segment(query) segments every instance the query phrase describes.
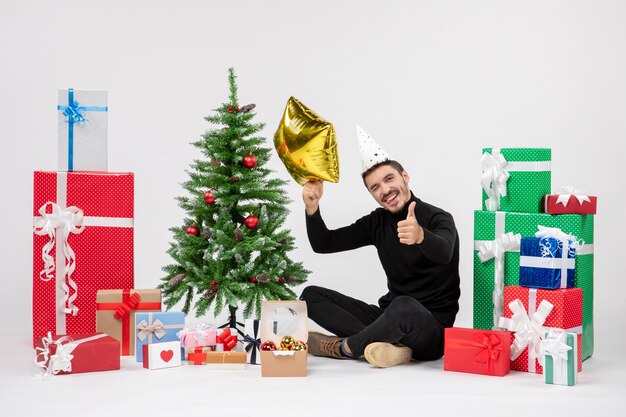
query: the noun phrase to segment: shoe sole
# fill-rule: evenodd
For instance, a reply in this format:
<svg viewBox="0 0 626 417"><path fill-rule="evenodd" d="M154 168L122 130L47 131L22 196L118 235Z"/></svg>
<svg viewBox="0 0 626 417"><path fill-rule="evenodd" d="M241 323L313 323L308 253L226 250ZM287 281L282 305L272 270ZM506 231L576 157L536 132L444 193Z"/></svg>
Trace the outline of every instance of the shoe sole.
<svg viewBox="0 0 626 417"><path fill-rule="evenodd" d="M386 368L410 362L412 355L412 351L410 348L403 346L398 346L384 342L375 342L367 345L364 354L365 359L372 365L379 368Z"/></svg>

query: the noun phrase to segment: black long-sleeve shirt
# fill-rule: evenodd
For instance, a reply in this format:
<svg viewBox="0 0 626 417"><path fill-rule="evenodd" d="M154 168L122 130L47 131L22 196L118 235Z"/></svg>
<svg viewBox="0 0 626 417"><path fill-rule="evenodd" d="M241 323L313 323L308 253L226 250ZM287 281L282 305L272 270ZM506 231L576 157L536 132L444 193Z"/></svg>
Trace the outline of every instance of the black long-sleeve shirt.
<svg viewBox="0 0 626 417"><path fill-rule="evenodd" d="M422 201L411 194L411 200L407 202L401 212L395 213L379 208L364 216L351 225L330 231L321 216L319 208L312 216L306 215L307 234L313 250L318 253L331 253L350 250L369 245L375 245L380 260L387 277L387 285L389 292L379 299L379 306L384 309L389 305L392 299L400 295L411 296L424 305L440 323L447 327L452 326L459 308L458 301L460 296L459 259L459 240L453 217L443 210ZM400 243L397 233L397 225L399 221L406 219L410 201L415 201L415 218L424 230L424 241L418 245L408 245Z"/></svg>

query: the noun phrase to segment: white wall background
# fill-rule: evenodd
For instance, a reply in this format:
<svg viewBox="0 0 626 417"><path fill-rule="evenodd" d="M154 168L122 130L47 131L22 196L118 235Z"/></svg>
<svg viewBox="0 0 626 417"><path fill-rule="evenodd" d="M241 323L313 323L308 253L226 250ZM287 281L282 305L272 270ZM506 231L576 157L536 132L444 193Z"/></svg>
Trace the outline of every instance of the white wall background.
<svg viewBox="0 0 626 417"><path fill-rule="evenodd" d="M329 227L341 227L376 207L361 183L354 122L358 122L394 156L403 162L412 177L411 186L416 195L453 213L461 238L462 297L457 326L472 326L472 266L473 210L480 208L479 161L482 146L553 148L553 186L574 185L600 197L595 234L595 283L596 355L615 350L624 337L614 324L625 322L624 302L623 221L625 178L621 167L626 151L626 2L589 0L545 1L288 1L20 1L0 0L0 182L2 193L0 208L2 283L0 298L2 331L28 339L31 329L32 171L56 169L57 89L67 87L109 90L109 170L136 172L135 287L155 287L167 262L168 227L179 225L184 215L173 199L182 192L179 183L186 179L185 169L198 154L190 144L209 127L202 118L227 99L227 67L234 66L238 75L240 103L257 103L257 120L268 123L264 133L270 142L288 97L293 94L336 126L341 162L341 183L326 185L322 209ZM288 190L293 200L287 226L293 231L299 248L291 256L313 271L308 283L329 286L373 303L386 290L382 272L372 247L337 255L314 255L306 240L299 186L291 180ZM281 178L290 179L277 157L270 164Z"/></svg>

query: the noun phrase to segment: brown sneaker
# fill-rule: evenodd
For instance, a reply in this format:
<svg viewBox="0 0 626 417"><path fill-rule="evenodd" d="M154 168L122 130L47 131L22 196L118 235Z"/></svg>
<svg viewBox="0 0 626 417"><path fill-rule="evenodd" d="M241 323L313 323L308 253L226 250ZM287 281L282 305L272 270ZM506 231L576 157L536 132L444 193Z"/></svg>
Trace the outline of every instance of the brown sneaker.
<svg viewBox="0 0 626 417"><path fill-rule="evenodd" d="M375 342L367 345L364 352L365 359L374 366L381 368L385 368L410 362L412 355L412 350L405 346L383 342Z"/></svg>
<svg viewBox="0 0 626 417"><path fill-rule="evenodd" d="M341 338L334 336L327 335L317 332L308 332L308 352L314 356L338 358L342 360L347 358L341 354L340 346Z"/></svg>

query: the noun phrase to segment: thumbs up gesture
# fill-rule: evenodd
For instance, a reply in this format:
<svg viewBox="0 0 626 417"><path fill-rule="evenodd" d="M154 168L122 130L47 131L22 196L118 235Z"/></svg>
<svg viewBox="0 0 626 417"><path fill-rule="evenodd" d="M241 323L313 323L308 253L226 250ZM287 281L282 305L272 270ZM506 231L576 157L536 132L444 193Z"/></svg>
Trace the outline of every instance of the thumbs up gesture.
<svg viewBox="0 0 626 417"><path fill-rule="evenodd" d="M406 220L398 221L397 231L400 242L407 245L421 244L424 238L424 232L422 227L418 224L414 212L416 203L414 200L409 206Z"/></svg>

